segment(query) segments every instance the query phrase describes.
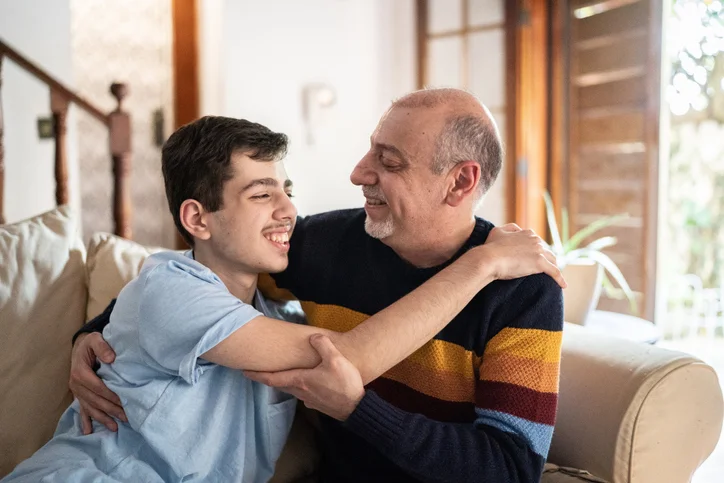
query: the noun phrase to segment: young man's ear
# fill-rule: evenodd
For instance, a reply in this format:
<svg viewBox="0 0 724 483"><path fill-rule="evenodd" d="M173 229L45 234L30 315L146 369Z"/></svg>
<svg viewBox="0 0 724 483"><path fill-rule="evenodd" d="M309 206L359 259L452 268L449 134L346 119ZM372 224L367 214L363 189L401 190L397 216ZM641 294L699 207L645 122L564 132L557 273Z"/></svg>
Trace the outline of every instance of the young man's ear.
<svg viewBox="0 0 724 483"><path fill-rule="evenodd" d="M469 196L473 196L478 187L481 175L481 169L479 164L474 161L464 161L456 164L450 171L449 175L450 179L450 183L446 199L448 205L455 207L461 203Z"/></svg>
<svg viewBox="0 0 724 483"><path fill-rule="evenodd" d="M195 238L202 240L208 240L211 236L208 225L207 220L208 213L204 209L200 202L192 199L188 199L183 202L180 208L180 221L184 228Z"/></svg>

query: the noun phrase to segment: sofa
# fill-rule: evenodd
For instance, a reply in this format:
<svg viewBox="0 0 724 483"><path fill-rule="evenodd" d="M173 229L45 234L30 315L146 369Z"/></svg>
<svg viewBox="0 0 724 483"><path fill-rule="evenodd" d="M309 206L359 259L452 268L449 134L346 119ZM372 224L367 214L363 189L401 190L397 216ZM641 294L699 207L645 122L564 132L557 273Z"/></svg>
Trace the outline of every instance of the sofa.
<svg viewBox="0 0 724 483"><path fill-rule="evenodd" d="M549 457L542 480L547 483L600 482L627 483L680 483L689 481L696 468L710 455L721 433L724 408L720 384L712 367L687 354L588 333L584 327L568 325L564 330L558 416ZM60 207L44 214L15 224L0 226L0 425L0 478L52 436L58 418L72 401L68 381L72 334L87 320L100 313L125 284L137 274L146 257L161 248L151 248L104 233L94 234L86 248L80 239L78 220L67 207ZM316 446L314 415L300 404L292 432L276 469L273 483L312 481L320 458Z"/></svg>

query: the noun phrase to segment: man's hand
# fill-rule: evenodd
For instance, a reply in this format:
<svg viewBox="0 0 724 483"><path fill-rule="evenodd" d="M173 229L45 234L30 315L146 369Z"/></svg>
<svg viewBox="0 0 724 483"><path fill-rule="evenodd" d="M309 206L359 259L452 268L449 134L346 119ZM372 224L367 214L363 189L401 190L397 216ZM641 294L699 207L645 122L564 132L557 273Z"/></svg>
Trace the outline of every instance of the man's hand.
<svg viewBox="0 0 724 483"><path fill-rule="evenodd" d="M72 353L70 378L69 383L70 390L79 401L81 408L80 412L83 434L92 434L91 418L103 424L111 431L117 431L117 423L112 419L114 417L127 423L127 419L117 395L108 389L94 371L96 358L107 364L112 363L115 358L115 354L100 333L91 333L78 336L76 340Z"/></svg>
<svg viewBox="0 0 724 483"><path fill-rule="evenodd" d="M541 238L532 230L523 230L513 223L494 228L491 232L482 248L486 253L494 267L494 278L501 280L508 280L522 277L538 273L545 273L552 277L564 289L567 285L562 274L556 263L556 257Z"/></svg>
<svg viewBox="0 0 724 483"><path fill-rule="evenodd" d="M317 410L341 421L345 421L355 409L365 393L359 372L352 363L340 353L329 338L320 334L315 334L310 337L309 343L320 355L322 362L313 369L296 369L272 373L245 371L245 375L251 379L269 386L275 387L293 395L304 402L307 407Z"/></svg>

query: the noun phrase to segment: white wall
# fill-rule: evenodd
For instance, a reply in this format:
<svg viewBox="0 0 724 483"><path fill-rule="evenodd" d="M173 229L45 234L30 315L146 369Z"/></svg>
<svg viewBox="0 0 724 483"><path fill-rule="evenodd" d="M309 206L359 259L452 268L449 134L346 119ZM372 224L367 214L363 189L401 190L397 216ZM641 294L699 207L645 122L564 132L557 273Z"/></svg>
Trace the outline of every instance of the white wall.
<svg viewBox="0 0 724 483"><path fill-rule="evenodd" d="M247 118L288 134L292 142L286 168L295 182L296 200L300 213L309 214L332 209L362 206L361 190L349 183L349 173L369 147L369 136L392 99L415 88L414 16L413 2L409 0L390 2L383 0L273 0L265 2L250 0L205 0L200 2L201 98L203 113ZM326 112L313 145L307 145L302 110L302 90L307 83L327 83L336 90L337 103Z"/></svg>
<svg viewBox="0 0 724 483"><path fill-rule="evenodd" d="M2 100L4 117L5 175L5 214L7 222L14 222L46 211L55 207L54 154L54 140L38 140L36 122L39 117L51 116L48 88L5 58L3 69ZM70 9L68 0L0 0L0 37L25 56L65 84L72 87L72 75L70 37ZM79 191L77 187L77 149L75 133L75 114L71 106L68 122L69 189L73 206L79 208Z"/></svg>
<svg viewBox="0 0 724 483"><path fill-rule="evenodd" d="M361 190L350 183L349 176L355 164L368 149L370 136L380 117L392 100L416 88L415 8L413 0L271 0L263 2L255 0L200 0L201 111L205 114L217 114L247 118L289 135L291 140L287 169L295 184L299 213L310 214L333 209L363 206ZM337 103L324 114L314 145L307 145L302 110L302 89L305 84L319 82L331 85L336 91ZM501 192L497 190L488 196L485 205L501 206Z"/></svg>

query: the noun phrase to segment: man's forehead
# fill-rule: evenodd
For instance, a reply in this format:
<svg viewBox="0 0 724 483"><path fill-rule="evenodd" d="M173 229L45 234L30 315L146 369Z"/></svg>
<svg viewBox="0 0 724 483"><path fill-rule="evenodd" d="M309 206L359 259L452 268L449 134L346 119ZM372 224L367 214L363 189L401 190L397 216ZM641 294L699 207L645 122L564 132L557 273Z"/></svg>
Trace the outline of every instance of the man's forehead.
<svg viewBox="0 0 724 483"><path fill-rule="evenodd" d="M372 145L393 146L405 154L412 155L430 141L435 139L436 132L441 128L443 115L437 116L434 109L429 109L398 107L393 106L383 116L380 120L370 139Z"/></svg>

